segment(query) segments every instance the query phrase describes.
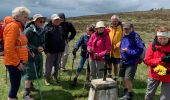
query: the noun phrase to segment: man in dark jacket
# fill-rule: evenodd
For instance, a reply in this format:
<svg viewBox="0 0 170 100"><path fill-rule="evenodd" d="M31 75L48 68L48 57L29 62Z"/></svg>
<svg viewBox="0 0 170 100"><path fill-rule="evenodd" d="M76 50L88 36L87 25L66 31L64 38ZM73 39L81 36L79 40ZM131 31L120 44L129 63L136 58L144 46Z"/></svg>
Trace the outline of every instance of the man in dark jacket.
<svg viewBox="0 0 170 100"><path fill-rule="evenodd" d="M62 53L61 64L61 69L62 67L64 71L65 69L65 65L66 67L67 60L69 53L69 46L68 42L72 40L75 36L76 35L76 31L73 25L72 24L72 23L66 21L65 16L65 14L64 13L60 13L58 14L61 19L61 24L60 24L62 27L64 31L65 37L65 50L63 54Z"/></svg>
<svg viewBox="0 0 170 100"><path fill-rule="evenodd" d="M62 27L60 25L61 21L59 20L61 20L59 16L57 14L53 14L51 17L51 21L46 25L44 29L45 35L45 52L47 57L46 59L45 76L45 83L46 85L50 85L50 81L49 80L51 73L52 68L54 65L54 69L53 78L57 83L59 82L58 79L58 70L61 59L61 56L64 51L65 45L64 33Z"/></svg>

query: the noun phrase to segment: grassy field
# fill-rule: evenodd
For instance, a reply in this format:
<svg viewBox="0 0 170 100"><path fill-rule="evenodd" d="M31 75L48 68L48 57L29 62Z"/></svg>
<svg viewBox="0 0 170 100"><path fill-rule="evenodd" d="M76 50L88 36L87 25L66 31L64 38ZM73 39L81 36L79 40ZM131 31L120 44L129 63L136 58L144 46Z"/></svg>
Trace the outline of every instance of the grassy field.
<svg viewBox="0 0 170 100"><path fill-rule="evenodd" d="M87 100L88 96L89 88L84 86L85 78L85 67L84 69L81 76L79 77L78 82L78 86L74 88L70 87L70 83L71 83L69 79L71 75L71 69L72 57L71 52L73 45L78 38L79 38L80 34L84 33L84 32L86 25L91 24L95 24L97 20L102 20L106 22L106 25L109 25L110 18L112 14L105 14L105 15L85 16L74 18L69 18L69 21L73 22L79 34L76 36L75 40L71 41L70 46L70 53L67 65L68 70L69 71L65 72L60 71L60 75L61 85L53 86L45 86L44 83L44 79L39 80L42 92L42 94L43 100ZM117 13L120 17L122 21L129 21L133 23L134 23L136 31L139 33L147 45L150 41L152 41L154 34L154 30L156 26L161 25L170 25L170 10L165 10L161 11L135 12L121 13ZM134 100L143 100L145 93L146 89L147 73L147 66L141 63L138 67L136 75L134 82L134 91L135 95ZM5 68L2 62L2 58L1 57L0 68L0 100L6 100L9 88L9 79L7 79L7 83L6 84L5 75ZM19 99L20 100L22 99L24 86L23 85L23 79L21 85L18 95ZM75 73L78 65L79 59L79 53L77 53L77 57L74 66L73 74ZM35 98L35 100L40 100L40 98L38 92L34 92L33 94ZM157 92L154 100L159 100L158 97L159 99L160 87ZM38 88L38 85L36 80L35 83L35 87ZM122 88L122 84L120 87L120 93L121 95Z"/></svg>

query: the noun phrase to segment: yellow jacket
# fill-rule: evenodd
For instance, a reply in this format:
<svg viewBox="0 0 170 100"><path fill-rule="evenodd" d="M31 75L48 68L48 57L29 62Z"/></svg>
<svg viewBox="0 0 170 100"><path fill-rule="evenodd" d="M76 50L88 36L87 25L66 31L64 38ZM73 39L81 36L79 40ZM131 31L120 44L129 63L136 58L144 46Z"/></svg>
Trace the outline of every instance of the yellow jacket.
<svg viewBox="0 0 170 100"><path fill-rule="evenodd" d="M120 58L120 44L123 34L122 26L120 25L116 27L110 27L112 26L109 27L110 31L109 34L111 42L112 49L111 50L111 54L110 52L111 56L111 57L118 58Z"/></svg>

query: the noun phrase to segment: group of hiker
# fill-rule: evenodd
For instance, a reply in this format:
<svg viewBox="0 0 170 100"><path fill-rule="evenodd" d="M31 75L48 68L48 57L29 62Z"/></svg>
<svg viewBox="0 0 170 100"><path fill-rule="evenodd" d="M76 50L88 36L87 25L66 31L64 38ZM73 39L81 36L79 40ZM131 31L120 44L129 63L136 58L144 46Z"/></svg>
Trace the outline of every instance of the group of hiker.
<svg viewBox="0 0 170 100"><path fill-rule="evenodd" d="M113 15L110 20L111 22L108 28L103 21L98 21L95 25L91 24L86 26L86 33L81 35L77 42L75 44L72 53L74 58L78 50L81 46L80 61L77 70L76 74L73 79L71 85L76 87L78 78L81 72L86 61L87 61L86 77L86 81L89 82L94 79L102 78L104 74L103 69L108 69L107 72L108 72L107 77L113 78L113 80L118 81L118 77L121 77L124 85L124 90L123 95L119 100L133 100L134 96L133 89L133 80L135 76L137 70L137 66L143 61L149 68L148 75L147 87L145 96L145 100L152 100L159 85L161 82L161 91L160 100L170 100L170 93L167 88L170 88L170 28L166 26L161 26L156 28L154 40L155 41L151 42L146 51L145 45L139 34L136 32L133 24L129 22L121 22L118 15ZM24 100L32 100L31 92L35 89L33 84L33 80L37 80L43 76L42 72L43 70L43 56L42 52L44 52L46 56L45 68L44 73L45 81L45 85L49 86L54 83L59 84L60 82L58 78L58 72L61 68L66 72L66 67L67 60L69 53L69 42L75 38L76 31L72 23L66 21L64 13L52 14L50 19L48 22L46 17L41 14L37 14L33 15L33 20L28 21L30 10L25 7L15 7L12 12L12 16L8 16L4 18L3 31L0 35L2 37L3 32L3 37L0 41L0 43L4 44L4 63L9 73L10 83L10 88L8 98L8 100L17 100L17 93L20 86L21 77L23 76L25 84L24 97L23 95ZM114 69L114 75L112 75L112 66ZM51 82L51 77L55 81Z"/></svg>

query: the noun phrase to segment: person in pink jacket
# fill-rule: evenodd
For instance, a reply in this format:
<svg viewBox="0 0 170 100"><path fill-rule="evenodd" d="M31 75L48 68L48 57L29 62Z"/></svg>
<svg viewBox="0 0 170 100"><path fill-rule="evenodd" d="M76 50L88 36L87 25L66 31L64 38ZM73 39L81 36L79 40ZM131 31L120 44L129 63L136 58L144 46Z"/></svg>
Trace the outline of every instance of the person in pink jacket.
<svg viewBox="0 0 170 100"><path fill-rule="evenodd" d="M92 79L102 78L104 72L100 70L103 69L104 69L104 62L103 58L105 54L109 53L111 50L111 43L109 35L109 29L106 29L103 21L98 21L96 24L96 31L91 37L88 43L87 48L88 51L90 55L90 67Z"/></svg>
<svg viewBox="0 0 170 100"><path fill-rule="evenodd" d="M170 29L167 27L158 27L156 31L156 36L153 42L150 43L146 52L145 56L144 61L147 66L149 66L148 75L147 88L145 96L145 100L154 100L154 96L158 86L161 82L161 91L160 100L170 100L170 90L169 92L170 86Z"/></svg>

